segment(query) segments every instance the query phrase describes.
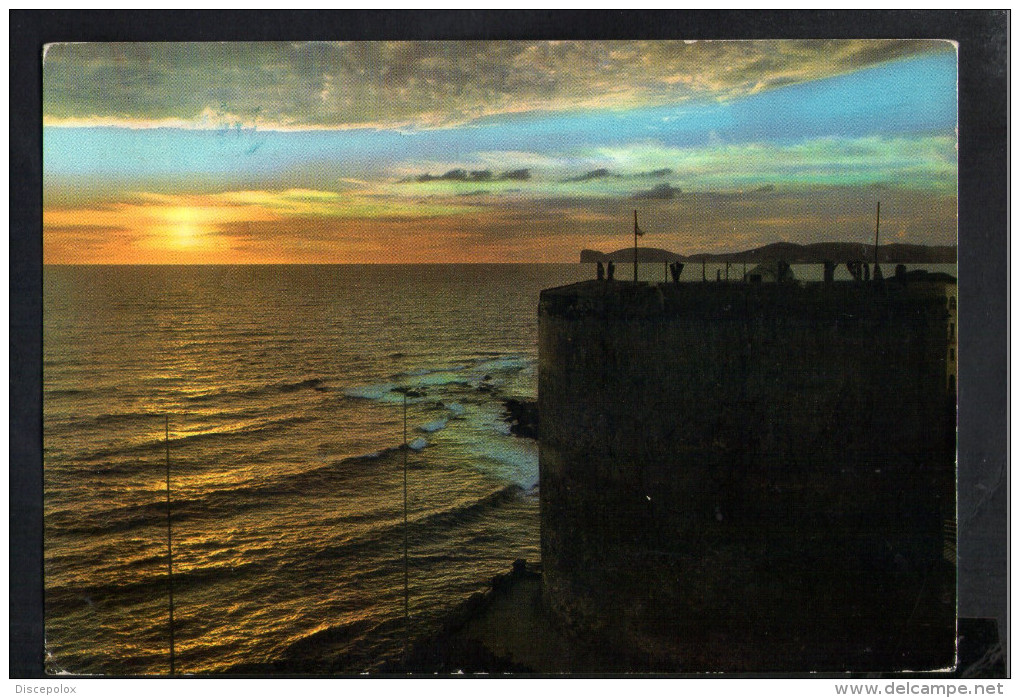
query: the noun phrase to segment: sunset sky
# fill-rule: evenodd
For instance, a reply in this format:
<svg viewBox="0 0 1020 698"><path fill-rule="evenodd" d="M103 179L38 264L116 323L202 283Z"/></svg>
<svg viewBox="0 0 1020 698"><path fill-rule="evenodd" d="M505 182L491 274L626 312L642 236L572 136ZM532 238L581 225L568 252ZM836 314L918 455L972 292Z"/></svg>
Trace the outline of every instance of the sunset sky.
<svg viewBox="0 0 1020 698"><path fill-rule="evenodd" d="M842 41L736 42L450 42L59 44L48 46L44 59L44 262L56 263L575 262L582 247L611 251L631 244L632 210L638 209L647 245L684 253L741 250L772 242L869 241L874 233L874 203L881 199L883 241L955 245L957 225L957 55L946 41Z"/></svg>

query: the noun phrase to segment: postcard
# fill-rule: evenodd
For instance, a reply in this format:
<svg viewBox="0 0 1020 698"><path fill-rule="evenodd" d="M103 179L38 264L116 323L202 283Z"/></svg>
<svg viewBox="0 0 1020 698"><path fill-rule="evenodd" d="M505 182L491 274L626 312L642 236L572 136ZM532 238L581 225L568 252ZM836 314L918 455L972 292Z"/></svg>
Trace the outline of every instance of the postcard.
<svg viewBox="0 0 1020 698"><path fill-rule="evenodd" d="M660 40L51 43L43 59L43 442L46 671L74 675L318 675L952 671L957 664L956 502L958 147L958 45L942 39Z"/></svg>

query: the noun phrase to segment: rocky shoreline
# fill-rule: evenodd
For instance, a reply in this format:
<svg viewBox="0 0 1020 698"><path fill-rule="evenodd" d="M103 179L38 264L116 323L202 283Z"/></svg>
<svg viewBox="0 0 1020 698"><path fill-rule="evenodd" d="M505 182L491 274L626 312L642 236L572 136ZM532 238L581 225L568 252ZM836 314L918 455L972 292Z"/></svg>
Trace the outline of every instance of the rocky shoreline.
<svg viewBox="0 0 1020 698"><path fill-rule="evenodd" d="M510 432L516 436L538 440L539 436L539 417L537 401L524 398L517 398L512 397L504 399L504 407L507 412L510 426Z"/></svg>

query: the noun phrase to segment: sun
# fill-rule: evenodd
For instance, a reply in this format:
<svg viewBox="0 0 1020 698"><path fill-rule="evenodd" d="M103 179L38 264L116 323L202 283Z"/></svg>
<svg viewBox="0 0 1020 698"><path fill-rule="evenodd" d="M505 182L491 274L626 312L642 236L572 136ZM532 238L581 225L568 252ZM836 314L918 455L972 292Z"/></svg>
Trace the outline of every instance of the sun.
<svg viewBox="0 0 1020 698"><path fill-rule="evenodd" d="M199 239L199 232L194 225L186 224L182 224L175 227L173 240L174 246L187 249L197 246Z"/></svg>
<svg viewBox="0 0 1020 698"><path fill-rule="evenodd" d="M202 211L193 207L184 206L170 208L165 211L165 224L164 229L170 246L179 250L194 250L201 249L204 245L205 230L202 224Z"/></svg>

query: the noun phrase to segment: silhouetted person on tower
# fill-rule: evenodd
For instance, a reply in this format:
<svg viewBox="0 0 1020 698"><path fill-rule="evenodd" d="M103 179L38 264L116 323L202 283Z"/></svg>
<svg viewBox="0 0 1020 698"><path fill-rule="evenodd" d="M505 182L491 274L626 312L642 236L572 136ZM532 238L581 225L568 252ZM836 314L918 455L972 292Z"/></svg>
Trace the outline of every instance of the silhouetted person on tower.
<svg viewBox="0 0 1020 698"><path fill-rule="evenodd" d="M863 273L862 262L858 260L847 262L847 268L854 280L861 281Z"/></svg>
<svg viewBox="0 0 1020 698"><path fill-rule="evenodd" d="M776 280L781 283L783 282L792 281L792 275L789 263L785 260L777 260L777 267Z"/></svg>
<svg viewBox="0 0 1020 698"><path fill-rule="evenodd" d="M607 277L609 281L614 281L615 265L611 259L608 263L607 272Z"/></svg>
<svg viewBox="0 0 1020 698"><path fill-rule="evenodd" d="M823 263L823 274L824 282L829 283L833 282L836 268L836 263L830 260L825 260Z"/></svg>
<svg viewBox="0 0 1020 698"><path fill-rule="evenodd" d="M605 271L604 266L602 261L597 261L597 280L603 280L605 275Z"/></svg>

